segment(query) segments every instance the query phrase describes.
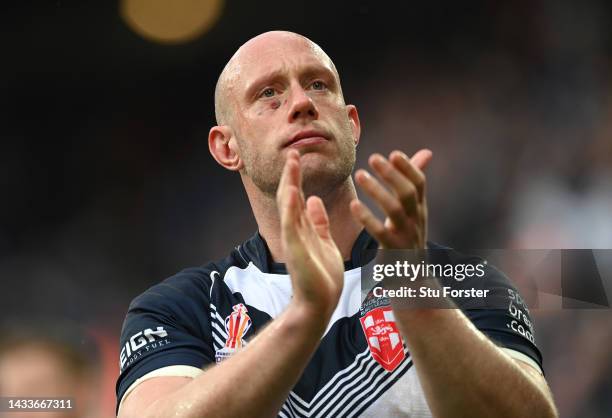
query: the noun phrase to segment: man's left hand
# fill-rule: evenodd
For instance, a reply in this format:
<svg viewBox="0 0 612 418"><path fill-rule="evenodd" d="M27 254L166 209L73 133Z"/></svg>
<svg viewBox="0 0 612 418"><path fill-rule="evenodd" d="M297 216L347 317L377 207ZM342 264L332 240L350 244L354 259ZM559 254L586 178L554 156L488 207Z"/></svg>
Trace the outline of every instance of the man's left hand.
<svg viewBox="0 0 612 418"><path fill-rule="evenodd" d="M364 203L357 199L353 200L350 205L352 214L379 243L383 249L424 249L427 238L427 223L426 180L423 171L432 158L432 151L425 149L421 149L410 159L402 151L393 151L387 159L379 154L373 154L369 159L369 164L379 179L373 176L363 169L358 170L355 175L356 182L382 209L386 216L384 223L374 215Z"/></svg>

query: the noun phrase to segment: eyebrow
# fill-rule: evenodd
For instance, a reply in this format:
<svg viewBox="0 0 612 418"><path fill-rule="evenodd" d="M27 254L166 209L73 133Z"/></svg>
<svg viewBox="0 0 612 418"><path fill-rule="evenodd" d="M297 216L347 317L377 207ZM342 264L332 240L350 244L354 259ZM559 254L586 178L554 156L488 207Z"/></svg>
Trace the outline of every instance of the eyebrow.
<svg viewBox="0 0 612 418"><path fill-rule="evenodd" d="M248 99L252 98L260 88L272 82L286 77L286 71L282 70L274 70L267 73L256 79L248 85L245 91L245 97ZM309 65L302 69L300 73L300 79L307 79L321 74L330 80L333 86L329 86L331 87L335 86L338 82L334 73L329 67L321 65Z"/></svg>
<svg viewBox="0 0 612 418"><path fill-rule="evenodd" d="M249 99L253 97L260 88L267 84L284 76L284 72L280 70L275 70L270 72L269 72L256 79L246 87L248 88L245 91L245 97L249 98Z"/></svg>

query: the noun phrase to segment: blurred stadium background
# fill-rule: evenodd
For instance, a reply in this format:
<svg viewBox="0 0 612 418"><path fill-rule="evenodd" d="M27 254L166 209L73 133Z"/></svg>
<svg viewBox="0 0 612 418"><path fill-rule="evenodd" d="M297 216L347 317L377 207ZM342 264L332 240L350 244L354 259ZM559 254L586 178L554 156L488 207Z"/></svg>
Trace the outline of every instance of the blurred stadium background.
<svg viewBox="0 0 612 418"><path fill-rule="evenodd" d="M207 131L214 122L213 91L217 75L236 48L251 36L274 28L300 32L323 46L339 68L347 101L358 105L364 129L359 151L361 167L370 153L400 148L410 153L425 145L435 152L429 172L430 239L459 248L612 248L612 7L605 1L542 0L505 2L471 1L394 2L365 0L308 2L215 0L131 0L97 3L58 0L43 2L5 2L0 4L1 44L0 91L0 183L2 187L0 210L0 303L5 323L55 323L75 330L71 341L99 366L92 417L114 416L114 380L118 367L118 335L128 302L142 290L179 270L221 257L256 229L238 177L222 170L207 153ZM545 356L545 369L563 418L612 416L612 333L610 309L534 311L538 342Z"/></svg>

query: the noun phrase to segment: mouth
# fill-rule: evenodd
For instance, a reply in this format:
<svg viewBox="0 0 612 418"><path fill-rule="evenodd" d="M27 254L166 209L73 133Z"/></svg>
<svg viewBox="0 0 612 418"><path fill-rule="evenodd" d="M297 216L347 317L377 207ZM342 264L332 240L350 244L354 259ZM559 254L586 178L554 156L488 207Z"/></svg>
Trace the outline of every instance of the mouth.
<svg viewBox="0 0 612 418"><path fill-rule="evenodd" d="M328 137L324 132L317 130L305 130L299 132L293 136L290 140L285 143L284 147L287 148L288 147L297 148L314 145L330 141L329 140Z"/></svg>

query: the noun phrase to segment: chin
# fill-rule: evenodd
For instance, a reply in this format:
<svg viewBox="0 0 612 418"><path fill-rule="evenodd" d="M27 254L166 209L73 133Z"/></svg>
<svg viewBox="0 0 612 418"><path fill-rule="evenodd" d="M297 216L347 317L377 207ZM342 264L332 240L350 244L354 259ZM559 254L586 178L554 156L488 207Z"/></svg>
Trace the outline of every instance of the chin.
<svg viewBox="0 0 612 418"><path fill-rule="evenodd" d="M351 173L353 167L347 167L337 162L313 158L310 162L303 160L302 168L303 188L305 196L315 195L323 197L332 192L348 179Z"/></svg>
<svg viewBox="0 0 612 418"><path fill-rule="evenodd" d="M300 164L303 178L322 176L326 177L335 170L337 170L335 162L327 156L314 152L310 152L300 156Z"/></svg>

